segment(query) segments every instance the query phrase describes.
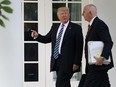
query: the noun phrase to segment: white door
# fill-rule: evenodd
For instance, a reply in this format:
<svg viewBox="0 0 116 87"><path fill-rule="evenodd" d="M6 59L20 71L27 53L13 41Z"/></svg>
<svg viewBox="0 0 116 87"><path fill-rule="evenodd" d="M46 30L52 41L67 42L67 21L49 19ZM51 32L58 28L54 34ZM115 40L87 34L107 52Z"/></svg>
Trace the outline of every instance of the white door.
<svg viewBox="0 0 116 87"><path fill-rule="evenodd" d="M30 29L36 30L40 33L44 35L50 30L52 24L55 23L59 23L59 21L56 15L57 8L62 6L66 6L70 8L71 16L71 21L78 24L82 25L82 15L81 17L82 9L82 0L23 0L22 3L22 16L23 14L22 20L24 35L24 72L24 87L55 87L55 83L56 77L55 72L50 72L50 62L51 48L51 44L46 44L38 43L37 41L33 41L31 37L30 36ZM72 87L77 87L79 80L81 76L81 72L79 73L75 73L72 78L71 81L71 83Z"/></svg>
<svg viewBox="0 0 116 87"><path fill-rule="evenodd" d="M42 34L46 33L45 32L45 11L44 0L22 0L22 19L24 35L23 38L24 36L24 67L23 71L24 69L23 75L24 79L24 83L23 87L46 87L46 62L45 64L46 59L44 58L46 58L45 45L42 44L37 42L38 41L32 41L34 40L30 37L31 33L31 29L35 30L41 33Z"/></svg>

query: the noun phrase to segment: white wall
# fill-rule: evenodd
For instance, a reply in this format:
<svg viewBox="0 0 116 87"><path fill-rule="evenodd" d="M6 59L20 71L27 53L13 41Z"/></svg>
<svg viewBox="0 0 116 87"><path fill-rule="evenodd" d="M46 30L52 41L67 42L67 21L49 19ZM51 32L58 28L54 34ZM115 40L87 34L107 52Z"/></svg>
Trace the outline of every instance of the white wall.
<svg viewBox="0 0 116 87"><path fill-rule="evenodd" d="M9 0L13 3L12 4L11 6L14 10L13 14L9 14L5 13L7 17L8 16L10 20L11 21L5 21L6 25L6 28L2 28L0 25L0 87L23 87L23 71L22 73L23 65L23 45L22 40L23 42L22 34L23 36L21 25L21 0Z"/></svg>
<svg viewBox="0 0 116 87"><path fill-rule="evenodd" d="M116 64L115 60L116 62L116 43L115 45L116 41L116 10L115 12L116 8L116 0L93 0L93 3L97 6L98 12L98 16L106 22L109 27L113 42L114 42L113 51L112 49L113 54L114 64L116 65ZM112 86L110 87L115 87L116 85L116 81L115 83L116 79L115 77L116 71L116 66L115 67L111 70L109 71L109 75L111 84Z"/></svg>

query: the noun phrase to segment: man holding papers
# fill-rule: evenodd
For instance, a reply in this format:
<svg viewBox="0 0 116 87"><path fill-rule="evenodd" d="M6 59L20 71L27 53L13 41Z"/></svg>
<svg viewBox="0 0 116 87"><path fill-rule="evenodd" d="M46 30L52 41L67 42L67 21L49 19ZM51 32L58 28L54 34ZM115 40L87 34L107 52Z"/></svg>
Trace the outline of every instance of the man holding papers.
<svg viewBox="0 0 116 87"><path fill-rule="evenodd" d="M84 7L82 15L83 15L84 19L88 22L89 22L89 31L87 33L85 41L85 49L86 65L86 72L87 76L85 80L84 85L83 87L111 87L108 75L107 73L109 69L112 69L110 68L114 67L113 63L111 50L113 45L113 44L110 34L108 26L100 19L97 16L97 9L95 5L91 4L89 4Z"/></svg>
<svg viewBox="0 0 116 87"><path fill-rule="evenodd" d="M95 64L96 64L97 60L96 62L96 59L100 58L101 55L103 50L104 44L102 41L89 41L87 45L88 47L88 61L89 65L92 64L90 65ZM111 61L110 57L109 59L103 58L101 65L104 64L108 65L108 63L109 65Z"/></svg>

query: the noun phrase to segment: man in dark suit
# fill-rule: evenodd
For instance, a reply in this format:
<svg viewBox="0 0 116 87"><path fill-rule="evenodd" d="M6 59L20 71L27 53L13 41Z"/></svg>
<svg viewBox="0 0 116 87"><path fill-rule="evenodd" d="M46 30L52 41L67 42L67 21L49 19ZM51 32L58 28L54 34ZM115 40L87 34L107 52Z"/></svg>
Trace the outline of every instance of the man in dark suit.
<svg viewBox="0 0 116 87"><path fill-rule="evenodd" d="M66 7L59 7L57 11L57 15L61 23L57 24L53 24L50 31L44 36L40 34L39 34L35 31L31 30L33 31L31 35L34 38L38 41L44 43L50 43L51 41L52 45L51 62L50 71L56 71L57 76L56 83L56 87L71 87L70 82L70 80L74 72L80 71L82 57L83 45L83 38L82 29L80 25L76 24L73 23L69 21L70 16L69 11L70 10ZM62 35L61 33L62 30ZM57 54L58 51L58 56Z"/></svg>
<svg viewBox="0 0 116 87"><path fill-rule="evenodd" d="M108 70L112 68L113 66L114 68L112 57L112 53L111 51L113 44L110 34L108 26L100 19L97 16L97 9L95 5L91 4L84 6L83 12L82 14L85 20L89 22L90 28L89 26L89 31L87 33L85 41L85 50L86 66L86 70L87 76L85 80L84 85L83 87L110 87L110 84L108 74L107 75ZM88 64L88 48L87 43L90 41L102 41L104 44L103 50L99 58L95 57L96 61L96 63L92 65ZM111 62L107 65L103 63L104 59L109 59L110 57Z"/></svg>

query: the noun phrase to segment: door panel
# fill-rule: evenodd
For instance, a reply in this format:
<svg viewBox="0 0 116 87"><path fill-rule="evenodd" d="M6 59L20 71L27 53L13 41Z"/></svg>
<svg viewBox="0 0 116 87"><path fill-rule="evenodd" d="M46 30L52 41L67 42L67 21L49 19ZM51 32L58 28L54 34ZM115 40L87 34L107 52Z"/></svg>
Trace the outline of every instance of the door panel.
<svg viewBox="0 0 116 87"><path fill-rule="evenodd" d="M23 73L24 81L24 86L22 87L55 87L56 76L55 72L50 72L50 64L51 48L51 44L46 44L46 45L33 40L34 39L30 36L31 34L31 29L35 30L43 35L45 35L50 29L53 23L59 23L59 21L56 14L57 8L62 6L66 6L70 8L71 17L71 21L78 24L82 25L82 20L81 16L82 10L81 12L82 6L82 1L80 0L22 0L22 8L23 22L24 44L24 64ZM72 78L71 81L71 85L75 87L77 86L81 76L82 72L78 73L75 73Z"/></svg>

